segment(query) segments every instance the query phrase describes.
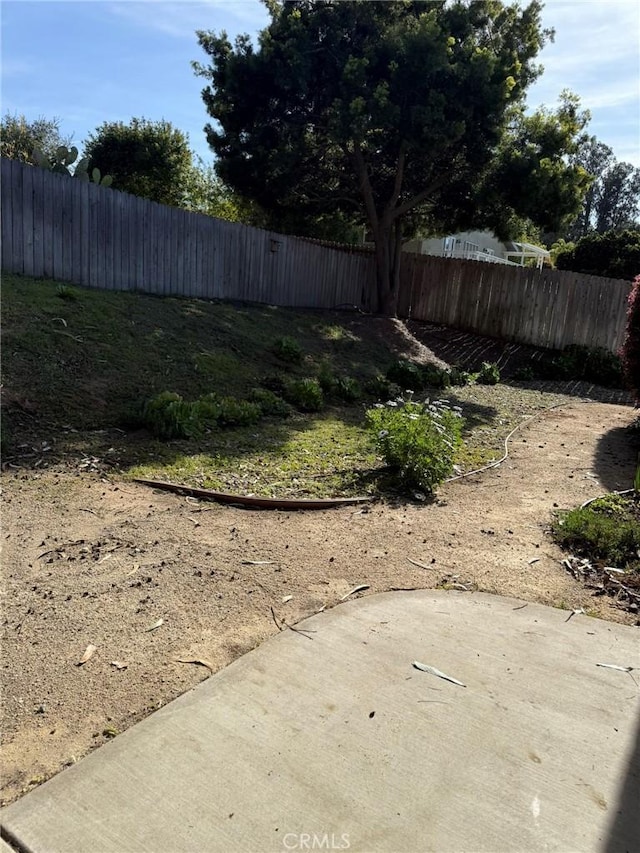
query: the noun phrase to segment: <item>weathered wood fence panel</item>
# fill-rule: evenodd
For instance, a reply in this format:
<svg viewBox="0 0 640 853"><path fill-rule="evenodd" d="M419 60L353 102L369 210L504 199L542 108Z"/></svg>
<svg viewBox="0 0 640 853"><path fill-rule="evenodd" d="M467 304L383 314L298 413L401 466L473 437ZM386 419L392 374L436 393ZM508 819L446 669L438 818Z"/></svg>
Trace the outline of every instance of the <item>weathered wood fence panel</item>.
<svg viewBox="0 0 640 853"><path fill-rule="evenodd" d="M169 207L6 159L0 159L2 270L33 276L53 278L95 288L254 302L293 307L328 308L350 305L365 311L375 311L375 261L371 251L355 247L330 247L301 238L286 236ZM552 348L576 344L619 349L624 335L629 282L548 269L540 271L490 263L408 254L402 256L398 316L447 325L480 334Z"/></svg>
<svg viewBox="0 0 640 853"><path fill-rule="evenodd" d="M399 306L400 316L450 326L483 335L556 349L572 344L603 347L616 351L622 344L625 330L627 301L631 286L630 282L549 269L538 270L470 260L454 260L430 256L408 255L403 260Z"/></svg>
<svg viewBox="0 0 640 853"><path fill-rule="evenodd" d="M375 274L369 250L328 248L303 239L278 234L169 207L89 183L77 181L17 162L1 159L2 239L2 270L31 276L58 279L96 288L270 303L283 306L329 308L345 302L370 311Z"/></svg>

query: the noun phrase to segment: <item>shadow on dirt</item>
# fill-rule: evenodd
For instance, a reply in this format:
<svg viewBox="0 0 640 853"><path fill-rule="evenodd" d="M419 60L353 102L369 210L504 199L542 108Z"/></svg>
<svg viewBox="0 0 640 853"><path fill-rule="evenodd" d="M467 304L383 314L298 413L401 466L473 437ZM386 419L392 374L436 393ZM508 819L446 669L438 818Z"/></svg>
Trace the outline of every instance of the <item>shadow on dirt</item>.
<svg viewBox="0 0 640 853"><path fill-rule="evenodd" d="M533 390L551 393L559 393L600 402L624 405L633 403L627 390L606 388L585 381L519 380L515 378L522 369L531 367L532 363L540 360L551 351L528 345L475 335L457 329L409 320L405 324L412 336L431 352L434 358L451 366L456 365L468 371L477 371L483 362L495 363L499 366L502 382Z"/></svg>
<svg viewBox="0 0 640 853"><path fill-rule="evenodd" d="M594 466L595 472L603 486L609 491L618 491L628 489L633 486L635 472L640 452L640 431L624 427L616 427L604 433L600 438L597 445Z"/></svg>

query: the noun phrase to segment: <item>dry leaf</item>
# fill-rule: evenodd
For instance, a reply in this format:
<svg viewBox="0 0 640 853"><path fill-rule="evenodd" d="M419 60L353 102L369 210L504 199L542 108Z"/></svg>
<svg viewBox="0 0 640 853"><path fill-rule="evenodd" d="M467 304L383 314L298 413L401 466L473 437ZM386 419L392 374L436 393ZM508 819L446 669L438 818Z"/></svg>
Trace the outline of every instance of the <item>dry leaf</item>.
<svg viewBox="0 0 640 853"><path fill-rule="evenodd" d="M415 660L412 665L415 668L419 670L433 675L457 685L462 687L466 687L466 685L454 678L449 676L437 669L428 665L423 664Z"/></svg>
<svg viewBox="0 0 640 853"><path fill-rule="evenodd" d="M114 667L118 670L123 670L127 669L128 665L128 664L123 662L117 661L112 661L111 660L110 665Z"/></svg>
<svg viewBox="0 0 640 853"><path fill-rule="evenodd" d="M160 617L153 625L146 629L145 628L146 632L150 632L155 630L159 628L160 626L164 624L164 620Z"/></svg>
<svg viewBox="0 0 640 853"><path fill-rule="evenodd" d="M87 662L94 654L97 649L96 645L89 644L86 649L81 659L77 662L76 666L80 666Z"/></svg>
<svg viewBox="0 0 640 853"><path fill-rule="evenodd" d="M345 600L352 595L370 588L370 586L366 584L362 584L355 587L343 596L340 600L341 601Z"/></svg>
<svg viewBox="0 0 640 853"><path fill-rule="evenodd" d="M212 673L214 671L214 667L212 663L206 659L196 658L175 658L174 661L179 663L199 665L209 669Z"/></svg>
<svg viewBox="0 0 640 853"><path fill-rule="evenodd" d="M282 603L286 603L289 601L293 599L293 595L287 595L282 598Z"/></svg>

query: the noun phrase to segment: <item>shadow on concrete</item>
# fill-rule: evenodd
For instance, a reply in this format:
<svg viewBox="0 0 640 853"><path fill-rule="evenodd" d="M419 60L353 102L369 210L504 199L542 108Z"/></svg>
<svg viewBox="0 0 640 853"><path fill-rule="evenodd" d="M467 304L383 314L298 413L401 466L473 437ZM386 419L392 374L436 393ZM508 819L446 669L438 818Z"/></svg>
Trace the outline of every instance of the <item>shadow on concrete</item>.
<svg viewBox="0 0 640 853"><path fill-rule="evenodd" d="M638 714L635 741L624 777L620 784L618 800L613 810L614 815L609 826L606 841L602 849L603 853L631 853L640 850L640 713Z"/></svg>
<svg viewBox="0 0 640 853"><path fill-rule="evenodd" d="M630 429L626 427L616 427L602 434L597 444L594 467L600 481L607 491L619 491L632 488L640 449L640 431Z"/></svg>

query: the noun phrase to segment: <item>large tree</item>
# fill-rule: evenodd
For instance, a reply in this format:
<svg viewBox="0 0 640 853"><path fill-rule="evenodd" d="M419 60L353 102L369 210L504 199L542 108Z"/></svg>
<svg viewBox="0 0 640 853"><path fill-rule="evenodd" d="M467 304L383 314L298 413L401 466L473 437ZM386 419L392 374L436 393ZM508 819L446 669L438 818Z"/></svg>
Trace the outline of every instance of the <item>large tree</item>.
<svg viewBox="0 0 640 853"><path fill-rule="evenodd" d="M579 214L562 235L558 235L574 241L586 236L594 231L601 234L611 230L621 230L637 225L640 205L640 170L625 162L618 162L612 149L594 136L585 135L571 161L582 168L591 176L592 182L585 195Z"/></svg>
<svg viewBox="0 0 640 853"><path fill-rule="evenodd" d="M114 188L167 205L183 207L191 175L192 157L187 136L167 122L133 118L128 125L121 122L104 122L85 142L84 156L90 159L90 169L97 167L101 173L112 175Z"/></svg>
<svg viewBox="0 0 640 853"><path fill-rule="evenodd" d="M33 153L36 147L47 156L52 157L60 146L70 146L71 137L64 136L60 130L60 120L56 118L49 119L42 117L29 121L24 115L12 114L7 112L3 117L0 123L0 152L1 156L27 163L34 164Z"/></svg>
<svg viewBox="0 0 640 853"><path fill-rule="evenodd" d="M554 115L540 115L537 125L524 117L524 93L541 72L534 59L551 34L540 25L541 4L535 0L523 9L493 0L470 2L369 2L346 0L266 0L272 23L260 34L256 49L246 34L231 44L225 33L198 32L199 43L209 57L209 64L194 63L195 72L208 80L202 96L213 122L204 128L210 145L218 158L218 172L225 182L275 215L303 219L337 214L366 222L375 239L379 309L395 311L402 243L419 228L435 233L494 222L505 228L509 217L526 216L546 226L575 211L583 173L563 160L581 125L577 112L559 133ZM536 209L519 189L506 186L515 177L536 190ZM498 188L510 189L503 201ZM513 145L525 146L520 158Z"/></svg>

